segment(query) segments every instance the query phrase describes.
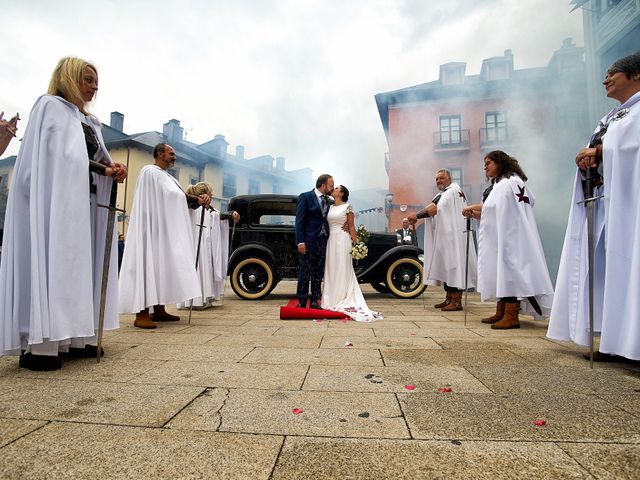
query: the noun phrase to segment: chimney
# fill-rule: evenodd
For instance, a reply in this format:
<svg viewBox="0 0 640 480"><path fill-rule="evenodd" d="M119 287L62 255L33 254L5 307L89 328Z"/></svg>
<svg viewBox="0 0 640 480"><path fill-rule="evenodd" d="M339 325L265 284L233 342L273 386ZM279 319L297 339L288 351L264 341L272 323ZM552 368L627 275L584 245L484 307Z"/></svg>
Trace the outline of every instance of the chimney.
<svg viewBox="0 0 640 480"><path fill-rule="evenodd" d="M217 134L211 142L214 146L213 151L216 156L220 158L226 157L227 153L227 148L229 144L225 139L225 135Z"/></svg>
<svg viewBox="0 0 640 480"><path fill-rule="evenodd" d="M275 160L275 166L277 170L283 171L285 168L285 158L281 156L277 156Z"/></svg>
<svg viewBox="0 0 640 480"><path fill-rule="evenodd" d="M111 112L110 127L121 132L123 131L124 114L120 113L121 112L113 111L115 112Z"/></svg>
<svg viewBox="0 0 640 480"><path fill-rule="evenodd" d="M172 143L181 142L183 139L183 135L184 129L180 125L180 121L176 119L172 119L163 125L163 134L166 138L168 143Z"/></svg>
<svg viewBox="0 0 640 480"><path fill-rule="evenodd" d="M244 160L245 147L241 145L237 145L236 148L236 152L235 157L236 155L236 160L240 161Z"/></svg>

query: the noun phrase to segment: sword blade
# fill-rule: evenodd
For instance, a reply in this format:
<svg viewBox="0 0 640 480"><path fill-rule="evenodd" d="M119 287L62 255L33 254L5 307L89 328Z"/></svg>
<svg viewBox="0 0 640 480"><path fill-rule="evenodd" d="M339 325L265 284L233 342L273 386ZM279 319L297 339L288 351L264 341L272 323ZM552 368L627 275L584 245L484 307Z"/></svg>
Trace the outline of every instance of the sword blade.
<svg viewBox="0 0 640 480"><path fill-rule="evenodd" d="M471 219L469 216L466 220L466 231L467 235L466 242L466 252L465 275L465 288L464 311L464 322L465 328L467 323L467 309L468 287L469 260L470 237L471 233Z"/></svg>
<svg viewBox="0 0 640 480"><path fill-rule="evenodd" d="M195 267L197 273L201 247L202 233L203 233L204 225L205 207L202 205L201 210L200 224L198 225L199 229L197 249L196 256ZM188 324L190 324L192 315L193 299L191 299L189 311Z"/></svg>

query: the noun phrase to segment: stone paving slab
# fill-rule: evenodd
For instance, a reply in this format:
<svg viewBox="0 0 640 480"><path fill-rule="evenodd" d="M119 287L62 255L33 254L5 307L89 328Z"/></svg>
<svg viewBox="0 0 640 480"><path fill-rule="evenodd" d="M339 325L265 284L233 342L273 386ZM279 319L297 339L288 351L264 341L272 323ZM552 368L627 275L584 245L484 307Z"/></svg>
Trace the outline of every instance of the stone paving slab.
<svg viewBox="0 0 640 480"><path fill-rule="evenodd" d="M374 328L375 335L379 337L410 337L415 336L427 338L445 338L449 339L456 338L476 338L480 335L472 331L461 327L455 328L450 328L447 324L447 328L427 327L408 329L397 329L392 327L388 328Z"/></svg>
<svg viewBox="0 0 640 480"><path fill-rule="evenodd" d="M293 348L289 349L256 348L248 355L242 359L242 363L270 364L291 365L344 365L383 366L383 361L379 351L363 349L356 350L352 349L297 349Z"/></svg>
<svg viewBox="0 0 640 480"><path fill-rule="evenodd" d="M611 392L604 394L597 394L598 398L599 398L614 406L639 418L640 418L640 389L634 388L634 393ZM639 472L640 470L640 463L639 465Z"/></svg>
<svg viewBox="0 0 640 480"><path fill-rule="evenodd" d="M605 480L630 479L638 478L640 470L640 445L618 444L569 443L562 443L558 446L578 462L581 466L590 472L595 478Z"/></svg>
<svg viewBox="0 0 640 480"><path fill-rule="evenodd" d="M409 371L403 367L360 367L350 366L311 366L304 382L302 390L361 392L407 392L407 386L414 387L414 392L434 392L443 387L452 387L456 391L474 393L491 393L487 388L462 367L438 366L431 366L427 368L414 368Z"/></svg>
<svg viewBox="0 0 640 480"><path fill-rule="evenodd" d="M219 433L97 425L67 424L54 423L4 448L0 474L2 478L40 479L97 478L119 479L154 478L227 478L268 479L283 441L279 436L235 435Z"/></svg>
<svg viewBox="0 0 640 480"><path fill-rule="evenodd" d="M288 365L285 369L278 365L235 363L228 363L212 361L188 362L169 361L150 370L143 375L132 380L133 383L161 385L189 385L209 387L274 389L284 389L288 390L297 389L301 387L308 369L307 365Z"/></svg>
<svg viewBox="0 0 640 480"><path fill-rule="evenodd" d="M282 327L273 335L278 336L293 336L316 335L320 334L325 337L344 336L374 337L374 329L357 325L352 327L338 328L331 328L323 321L314 326L306 327Z"/></svg>
<svg viewBox="0 0 640 480"><path fill-rule="evenodd" d="M387 393L308 392L302 391L231 390L224 406L221 411L222 421L219 431L289 435L385 438L410 438L395 395ZM302 409L303 413L293 414L294 408Z"/></svg>
<svg viewBox="0 0 640 480"><path fill-rule="evenodd" d="M346 336L324 337L322 340L321 348L332 348L375 349L387 349L391 348L404 349L408 348L439 349L443 348L432 339L415 336L416 337L358 337ZM351 348L345 345L347 341L352 343Z"/></svg>
<svg viewBox="0 0 640 480"><path fill-rule="evenodd" d="M144 360L145 362L149 360L167 360L191 362L221 360L228 362L238 362L254 349L251 347L244 347L238 348L221 346L203 345L171 345L143 344L120 353L120 357L130 360ZM141 362L138 364L142 365L145 363Z"/></svg>
<svg viewBox="0 0 640 480"><path fill-rule="evenodd" d="M640 374L622 370L618 375L611 375L610 370L599 369L590 370L586 364L583 368L555 367L545 367L533 366L522 368L496 367L469 367L469 371L492 391L499 394L524 394L555 391L559 392L596 393L633 393L640 389Z"/></svg>
<svg viewBox="0 0 640 480"><path fill-rule="evenodd" d="M452 393L423 394L417 393L399 395L401 405L413 437L421 439L444 439L534 441L610 441L631 443L640 441L640 419L619 409L594 396L571 394L557 394L503 395L456 393L455 388ZM533 423L537 420L544 420L547 424L539 427Z"/></svg>
<svg viewBox="0 0 640 480"><path fill-rule="evenodd" d="M446 350L403 349L404 350L380 349L385 365L409 368L417 366L423 367L438 366L460 366L464 367L473 366L483 366L487 367L496 365L525 366L529 366L532 364L527 359L509 350L503 349L496 349L492 350L488 353L479 354L477 350L450 349Z"/></svg>
<svg viewBox="0 0 640 480"><path fill-rule="evenodd" d="M222 388L207 389L169 422L165 426L166 428L188 430L217 431L220 426L221 420L220 410L229 396L229 390Z"/></svg>
<svg viewBox="0 0 640 480"><path fill-rule="evenodd" d="M12 419L0 418L0 448L5 446L21 437L26 435L40 428L48 423L47 421L34 421L36 420L29 421L21 419Z"/></svg>
<svg viewBox="0 0 640 480"><path fill-rule="evenodd" d="M237 348L248 347L281 348L295 347L296 348L318 348L322 340L322 335L298 337L282 336L232 335L221 335L208 341L206 345L217 346L224 346Z"/></svg>
<svg viewBox="0 0 640 480"><path fill-rule="evenodd" d="M112 343L143 344L185 345L200 345L208 342L217 336L213 334L193 334L166 332L161 328L155 330L141 331L137 328L135 332L129 332L121 333L113 336L108 340Z"/></svg>
<svg viewBox="0 0 640 480"><path fill-rule="evenodd" d="M143 426L161 426L202 392L203 388L182 386L154 385L136 385L117 383L80 382L76 381L43 379L1 378L0 383L0 417L45 420L50 420Z"/></svg>
<svg viewBox="0 0 640 480"><path fill-rule="evenodd" d="M490 338L484 337L464 339L454 338L439 338L438 343L442 348L449 349L481 350L502 349L509 349L514 351L518 349L541 350L547 349L554 350L558 348L558 345L544 338L524 336L504 336L498 337L494 336Z"/></svg>
<svg viewBox="0 0 640 480"><path fill-rule="evenodd" d="M460 478L484 480L524 478L553 480L560 479L581 479L590 478L587 472L574 460L556 445L549 443L473 442L441 442L350 439L335 439L287 437L272 476L274 480L304 479L319 480L332 480L340 478L358 480L437 479Z"/></svg>

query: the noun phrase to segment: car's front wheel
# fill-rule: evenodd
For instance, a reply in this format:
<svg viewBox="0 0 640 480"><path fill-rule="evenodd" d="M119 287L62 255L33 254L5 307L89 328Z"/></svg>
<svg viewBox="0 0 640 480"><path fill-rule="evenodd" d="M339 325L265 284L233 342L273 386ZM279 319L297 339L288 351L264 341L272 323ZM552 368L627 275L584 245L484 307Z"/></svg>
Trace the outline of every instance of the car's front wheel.
<svg viewBox="0 0 640 480"><path fill-rule="evenodd" d="M231 273L231 285L234 292L243 299L254 300L265 297L275 286L273 270L270 264L261 258L255 257L249 257L237 263L234 267Z"/></svg>
<svg viewBox="0 0 640 480"><path fill-rule="evenodd" d="M409 257L397 259L388 266L386 274L386 284L393 295L400 298L414 298L422 294L425 288L423 281L423 268L422 264L418 259Z"/></svg>

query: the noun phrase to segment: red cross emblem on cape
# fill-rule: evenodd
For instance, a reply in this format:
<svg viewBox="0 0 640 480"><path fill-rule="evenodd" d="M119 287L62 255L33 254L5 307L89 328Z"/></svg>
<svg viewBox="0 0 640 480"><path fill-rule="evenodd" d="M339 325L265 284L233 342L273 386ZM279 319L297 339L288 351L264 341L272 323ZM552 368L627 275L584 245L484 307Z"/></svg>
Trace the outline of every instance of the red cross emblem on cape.
<svg viewBox="0 0 640 480"><path fill-rule="evenodd" d="M459 193L459 197L463 198L466 202L466 197L464 193L461 190Z"/></svg>
<svg viewBox="0 0 640 480"><path fill-rule="evenodd" d="M523 185L522 187L518 186L520 193L516 194L517 199L518 197L518 202L523 202L529 204L530 204L529 196L528 198L525 194L525 188Z"/></svg>

